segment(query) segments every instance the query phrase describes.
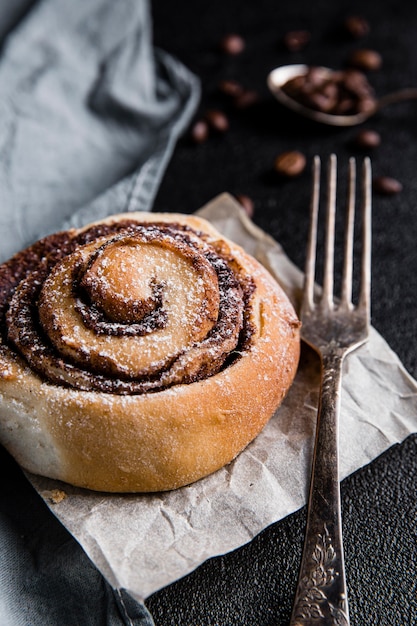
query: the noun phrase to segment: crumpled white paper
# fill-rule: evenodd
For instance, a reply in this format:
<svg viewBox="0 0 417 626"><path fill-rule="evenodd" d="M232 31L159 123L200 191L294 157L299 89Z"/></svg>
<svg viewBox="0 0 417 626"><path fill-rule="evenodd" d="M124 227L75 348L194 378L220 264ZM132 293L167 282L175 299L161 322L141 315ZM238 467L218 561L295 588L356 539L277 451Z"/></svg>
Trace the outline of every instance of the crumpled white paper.
<svg viewBox="0 0 417 626"><path fill-rule="evenodd" d="M55 514L79 542L96 566L115 588L124 588L139 600L192 571L208 558L231 551L249 541L264 528L298 509L306 502L312 453L319 385L319 363L315 354L306 348L303 352L298 373L285 401L260 435L228 466L190 486L164 494L110 495L74 488L62 483L30 475L30 480ZM392 445L416 430L417 402L417 384L405 370L397 357L378 333L372 329L369 342L347 357L343 379L340 437L340 469L342 478L366 464ZM218 230L244 247L271 271L295 302L301 286L302 274L289 260L276 242L253 224L229 195L222 194L198 213L216 225ZM68 496L61 501L52 505L50 496L53 489L63 490Z"/></svg>

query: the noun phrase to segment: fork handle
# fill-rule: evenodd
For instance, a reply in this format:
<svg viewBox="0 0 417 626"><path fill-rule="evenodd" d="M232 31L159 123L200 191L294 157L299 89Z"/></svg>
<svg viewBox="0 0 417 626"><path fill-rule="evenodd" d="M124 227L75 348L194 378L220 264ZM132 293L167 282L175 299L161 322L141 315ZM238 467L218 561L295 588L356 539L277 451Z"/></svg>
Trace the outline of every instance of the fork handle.
<svg viewBox="0 0 417 626"><path fill-rule="evenodd" d="M332 351L322 354L322 378L312 470L304 548L290 626L349 626L349 620L342 537L339 476L338 469L338 424L340 407L341 377L343 353Z"/></svg>

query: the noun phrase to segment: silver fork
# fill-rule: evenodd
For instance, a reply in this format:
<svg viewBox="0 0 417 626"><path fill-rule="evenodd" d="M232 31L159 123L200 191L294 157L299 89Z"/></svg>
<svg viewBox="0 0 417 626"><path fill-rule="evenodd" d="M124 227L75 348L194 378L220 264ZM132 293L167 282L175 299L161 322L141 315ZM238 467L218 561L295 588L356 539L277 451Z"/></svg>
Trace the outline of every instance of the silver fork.
<svg viewBox="0 0 417 626"><path fill-rule="evenodd" d="M356 161L352 158L349 162L349 172L343 268L340 299L334 300L334 253L337 163L335 155L330 155L327 188L326 229L324 251L323 288L318 298L315 288L315 273L320 187L320 158L315 156L313 168L313 187L303 300L301 308L302 337L321 356L322 376L307 518L304 548L290 626L349 626L349 615L343 551L338 464L338 425L340 406L342 363L348 353L367 341L370 319L371 198L371 166L369 158L364 159L362 174L363 199L362 212L361 284L357 305L352 303L353 250L356 183Z"/></svg>

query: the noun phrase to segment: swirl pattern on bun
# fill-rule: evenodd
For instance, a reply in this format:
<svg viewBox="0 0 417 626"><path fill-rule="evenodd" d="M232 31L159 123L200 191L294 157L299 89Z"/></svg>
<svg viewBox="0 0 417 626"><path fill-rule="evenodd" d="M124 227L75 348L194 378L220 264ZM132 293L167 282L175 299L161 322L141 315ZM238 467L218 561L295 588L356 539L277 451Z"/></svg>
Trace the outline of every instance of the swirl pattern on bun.
<svg viewBox="0 0 417 626"><path fill-rule="evenodd" d="M292 307L278 285L261 265L200 218L175 214L140 214L117 215L79 230L72 230L48 236L0 266L0 314L3 330L0 346L0 440L27 470L91 489L113 491L155 491L175 488L199 479L231 461L260 431L284 396L295 374L299 350L299 324Z"/></svg>

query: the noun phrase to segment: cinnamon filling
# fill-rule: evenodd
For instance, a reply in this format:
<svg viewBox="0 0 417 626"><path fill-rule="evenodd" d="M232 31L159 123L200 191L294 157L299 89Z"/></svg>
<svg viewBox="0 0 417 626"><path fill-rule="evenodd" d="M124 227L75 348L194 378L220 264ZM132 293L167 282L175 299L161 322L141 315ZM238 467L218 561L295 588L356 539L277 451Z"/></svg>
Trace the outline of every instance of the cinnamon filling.
<svg viewBox="0 0 417 626"><path fill-rule="evenodd" d="M152 223L139 224L133 220L92 227L74 237L68 232L47 237L0 267L0 319L5 330L0 348L21 355L39 375L50 382L85 390L132 394L156 391L178 384L190 383L211 376L234 361L250 345L253 332L251 321L251 299L254 289L253 281L232 257L225 242L209 243L206 236L180 224Z"/></svg>

